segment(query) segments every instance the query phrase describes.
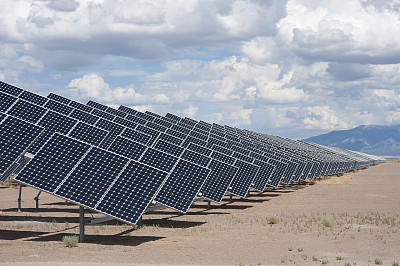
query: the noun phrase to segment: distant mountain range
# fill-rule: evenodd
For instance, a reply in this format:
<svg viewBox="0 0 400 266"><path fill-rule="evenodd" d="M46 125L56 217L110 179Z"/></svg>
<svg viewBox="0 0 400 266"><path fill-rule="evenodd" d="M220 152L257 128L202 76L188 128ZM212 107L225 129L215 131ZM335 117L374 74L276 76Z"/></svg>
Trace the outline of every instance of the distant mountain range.
<svg viewBox="0 0 400 266"><path fill-rule="evenodd" d="M387 156L400 156L400 125L389 126L371 125L367 126L363 125L352 129L336 131L304 139L302 141L321 144L326 146L337 147L355 151L358 151L374 155Z"/></svg>

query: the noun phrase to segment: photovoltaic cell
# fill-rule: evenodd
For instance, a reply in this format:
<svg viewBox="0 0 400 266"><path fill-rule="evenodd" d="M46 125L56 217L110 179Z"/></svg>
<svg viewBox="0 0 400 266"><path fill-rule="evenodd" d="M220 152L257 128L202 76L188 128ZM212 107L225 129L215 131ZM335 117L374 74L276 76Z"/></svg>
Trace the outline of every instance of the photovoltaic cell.
<svg viewBox="0 0 400 266"><path fill-rule="evenodd" d="M112 121L115 117L114 115L107 113L98 109L93 109L91 113L94 115L98 116L104 119Z"/></svg>
<svg viewBox="0 0 400 266"><path fill-rule="evenodd" d="M141 132L152 136L151 140L149 141L148 145L151 145L157 138L160 133L159 131L152 129L142 125L138 125L136 129L136 130Z"/></svg>
<svg viewBox="0 0 400 266"><path fill-rule="evenodd" d="M178 125L174 125L170 128L175 131L180 132L187 135L190 133L190 129L186 128L187 127L182 127Z"/></svg>
<svg viewBox="0 0 400 266"><path fill-rule="evenodd" d="M145 111L145 113L157 118L161 118L161 116L159 115L149 111Z"/></svg>
<svg viewBox="0 0 400 266"><path fill-rule="evenodd" d="M88 124L93 125L94 125L99 118L100 117L95 116L77 109L73 109L72 113L68 116L75 119L79 121L82 121Z"/></svg>
<svg viewBox="0 0 400 266"><path fill-rule="evenodd" d="M192 143L202 146L206 146L207 142L199 139L192 136L188 136L183 143L182 146L186 147L191 143Z"/></svg>
<svg viewBox="0 0 400 266"><path fill-rule="evenodd" d="M1 81L0 82L0 91L1 91L14 96L19 96L23 91L22 89L8 84Z"/></svg>
<svg viewBox="0 0 400 266"><path fill-rule="evenodd" d="M35 104L38 105L43 106L47 101L48 100L44 97L33 93L28 91L23 91L19 98Z"/></svg>
<svg viewBox="0 0 400 266"><path fill-rule="evenodd" d="M6 114L2 113L0 113L0 124L1 122L6 116Z"/></svg>
<svg viewBox="0 0 400 266"><path fill-rule="evenodd" d="M150 115L140 112L138 112L134 115L141 118L147 121L148 121L152 122L154 119L154 117Z"/></svg>
<svg viewBox="0 0 400 266"><path fill-rule="evenodd" d="M51 93L46 97L48 98L55 101L59 102L63 104L68 105L70 104L71 100L62 96L52 93Z"/></svg>
<svg viewBox="0 0 400 266"><path fill-rule="evenodd" d="M178 116L174 115L170 113L167 113L165 117L170 118L168 119L172 119L176 121L178 121L182 119Z"/></svg>
<svg viewBox="0 0 400 266"><path fill-rule="evenodd" d="M8 111L7 113L11 115L21 119L32 123L36 123L46 112L46 109L23 100L18 100L18 102L13 105Z"/></svg>
<svg viewBox="0 0 400 266"><path fill-rule="evenodd" d="M155 145L154 147L159 150L170 154L175 156L178 157L181 155L184 149L183 148L176 145L159 139Z"/></svg>
<svg viewBox="0 0 400 266"><path fill-rule="evenodd" d="M146 149L146 146L141 144L122 137L118 136L112 143L108 150L116 153L123 156L136 160L138 160Z"/></svg>
<svg viewBox="0 0 400 266"><path fill-rule="evenodd" d="M229 156L216 151L213 151L211 155L211 158L216 159L218 160L226 163L232 165L234 164L235 160L234 158Z"/></svg>
<svg viewBox="0 0 400 266"><path fill-rule="evenodd" d="M77 122L76 120L58 113L49 110L39 122L38 125L43 127L47 130L53 131L64 134L67 134Z"/></svg>
<svg viewBox="0 0 400 266"><path fill-rule="evenodd" d="M10 95L8 95L4 93L0 92L0 112L6 112L15 101L17 101L17 98Z"/></svg>
<svg viewBox="0 0 400 266"><path fill-rule="evenodd" d="M133 122L137 124L144 125L148 122L147 121L143 119L132 115L129 115L125 117L125 119Z"/></svg>
<svg viewBox="0 0 400 266"><path fill-rule="evenodd" d="M43 132L35 142L29 147L28 152L35 155L39 150L51 137L54 133L54 131L48 130L44 130Z"/></svg>
<svg viewBox="0 0 400 266"><path fill-rule="evenodd" d="M187 148L188 149L204 155L206 156L210 156L212 152L212 150L205 147L203 147L193 143L190 143Z"/></svg>
<svg viewBox="0 0 400 266"><path fill-rule="evenodd" d="M150 122L148 122L144 125L146 126L157 131L161 132L165 132L167 129L166 127Z"/></svg>
<svg viewBox="0 0 400 266"><path fill-rule="evenodd" d="M254 179L257 174L259 167L257 166L243 161L237 160L234 166L235 166L239 168L237 173L233 179L230 186L233 188L230 191L231 193L241 197L245 197Z"/></svg>
<svg viewBox="0 0 400 266"><path fill-rule="evenodd" d="M88 143L92 145L98 146L106 136L108 133L108 131L103 130L99 128L80 122L72 129L72 130L69 134L69 136L82 141Z"/></svg>
<svg viewBox="0 0 400 266"><path fill-rule="evenodd" d="M166 181L157 195L155 201L172 208L182 212L186 213L200 189L210 172L210 170L208 169L184 160L180 160Z"/></svg>
<svg viewBox="0 0 400 266"><path fill-rule="evenodd" d="M138 124L134 122L124 119L120 117L115 117L114 122L116 123L132 129L135 129Z"/></svg>
<svg viewBox="0 0 400 266"><path fill-rule="evenodd" d="M90 100L86 105L94 108L105 112L108 108L107 106L96 102Z"/></svg>
<svg viewBox="0 0 400 266"><path fill-rule="evenodd" d="M55 194L80 204L93 208L110 186L114 179L120 174L124 167L128 163L128 159L98 148L93 147L74 169L72 173L67 178L55 192Z"/></svg>
<svg viewBox="0 0 400 266"><path fill-rule="evenodd" d="M182 140L186 138L187 134L183 133L184 132L179 132L175 130L171 129L169 129L165 132L168 134L177 138L182 139Z"/></svg>
<svg viewBox="0 0 400 266"><path fill-rule="evenodd" d="M207 134L203 134L195 131L192 131L188 134L191 136L195 137L204 141L207 141L208 137L208 135Z"/></svg>
<svg viewBox="0 0 400 266"><path fill-rule="evenodd" d="M140 162L156 168L166 172L170 172L178 160L178 158L174 156L168 154L154 149L152 148L148 148L140 160Z"/></svg>
<svg viewBox="0 0 400 266"><path fill-rule="evenodd" d="M172 125L172 123L164 120L162 116L161 118L155 118L153 122L154 123L162 126L166 128L170 128Z"/></svg>
<svg viewBox="0 0 400 266"><path fill-rule="evenodd" d="M131 160L122 174L121 174L102 199L96 208L97 210L131 223L136 224L143 213L152 200L167 176L167 173L158 170Z"/></svg>
<svg viewBox="0 0 400 266"><path fill-rule="evenodd" d="M122 105L120 106L119 106L118 110L129 114L132 115L136 115L137 112L139 112L135 110Z"/></svg>
<svg viewBox="0 0 400 266"><path fill-rule="evenodd" d="M201 196L218 203L220 203L230 184L235 175L238 170L238 168L216 160L212 160L208 168L210 168L211 172L207 179L200 190Z"/></svg>
<svg viewBox="0 0 400 266"><path fill-rule="evenodd" d="M113 133L115 134L119 134L123 132L124 128L124 126L118 124L110 121L108 121L104 119L99 119L95 126Z"/></svg>
<svg viewBox="0 0 400 266"><path fill-rule="evenodd" d="M0 149L1 153L0 160L0 176L2 176L13 163L17 161L19 157L23 154L35 139L40 135L43 130L44 129L40 127L10 116L8 116L5 121L0 124Z"/></svg>
<svg viewBox="0 0 400 266"><path fill-rule="evenodd" d="M15 179L21 182L48 192L53 193L54 191L73 168L90 147L89 145L56 133L43 147L18 175Z"/></svg>
<svg viewBox="0 0 400 266"><path fill-rule="evenodd" d="M52 100L48 100L49 101L43 106L49 109L57 112L67 116L72 112L73 108L62 103Z"/></svg>
<svg viewBox="0 0 400 266"><path fill-rule="evenodd" d="M91 113L93 109L93 107L88 106L81 103L75 101L71 101L69 104L69 106L74 107L72 108L79 109L81 111L83 111L87 113Z"/></svg>
<svg viewBox="0 0 400 266"><path fill-rule="evenodd" d="M263 192L269 180L273 174L275 169L275 166L271 164L267 163L258 160L254 160L254 164L260 167L258 172L253 181L253 188L257 190Z"/></svg>
<svg viewBox="0 0 400 266"><path fill-rule="evenodd" d="M211 159L212 158L203 155L199 153L189 150L185 150L181 157L181 158L193 163L195 163L204 167L207 167Z"/></svg>
<svg viewBox="0 0 400 266"><path fill-rule="evenodd" d="M122 136L131 140L144 144L148 144L151 138L151 136L147 134L140 132L139 131L127 128L127 129L124 130L121 135Z"/></svg>
<svg viewBox="0 0 400 266"><path fill-rule="evenodd" d="M173 136L169 135L170 134L161 133L158 138L160 140L166 141L175 145L179 145L178 146L183 142L183 140Z"/></svg>

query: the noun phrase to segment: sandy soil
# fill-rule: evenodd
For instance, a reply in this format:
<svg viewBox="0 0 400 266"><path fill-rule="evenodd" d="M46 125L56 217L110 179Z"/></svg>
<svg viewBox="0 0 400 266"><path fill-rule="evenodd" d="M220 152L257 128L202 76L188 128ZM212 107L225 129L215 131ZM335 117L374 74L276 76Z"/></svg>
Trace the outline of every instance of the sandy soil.
<svg viewBox="0 0 400 266"><path fill-rule="evenodd" d="M100 225L86 226L87 243L83 243L73 248L66 247L61 240L64 235L78 234L79 208L75 205L65 206L64 201L42 192L39 212L34 209L37 190L27 187L23 187L23 212L16 211L18 192L17 188L0 188L0 264L17 265L24 263L28 265L42 264L46 265L141 264L216 264L235 265L239 264L316 265L326 264L333 265L344 265L348 263L360 265L371 265L381 262L387 266L400 259L400 162L391 162L311 183L282 187L262 193L252 192L250 197L245 199L234 198L232 204L227 197L220 205L212 204L209 211L205 202L196 202L185 216L169 209L144 214L144 227L135 230L130 226L114 221ZM270 224L267 219L274 215L279 219L277 224ZM85 217L99 216L99 214L87 212Z"/></svg>

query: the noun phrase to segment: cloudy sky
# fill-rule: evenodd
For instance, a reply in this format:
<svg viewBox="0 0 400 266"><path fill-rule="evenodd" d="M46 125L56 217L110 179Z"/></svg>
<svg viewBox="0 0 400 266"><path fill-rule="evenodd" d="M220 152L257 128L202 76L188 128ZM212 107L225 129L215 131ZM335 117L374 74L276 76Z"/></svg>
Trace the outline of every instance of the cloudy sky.
<svg viewBox="0 0 400 266"><path fill-rule="evenodd" d="M163 115L168 112L210 122L214 122L291 138L302 138L340 129L347 129L363 124L400 124L400 0L338 0L334 1L300 0L257 0L252 1L218 0L172 0L137 1L121 0L1 0L0 5L0 80L46 96L51 91L84 103L93 100L112 106L127 105L142 111L149 110Z"/></svg>

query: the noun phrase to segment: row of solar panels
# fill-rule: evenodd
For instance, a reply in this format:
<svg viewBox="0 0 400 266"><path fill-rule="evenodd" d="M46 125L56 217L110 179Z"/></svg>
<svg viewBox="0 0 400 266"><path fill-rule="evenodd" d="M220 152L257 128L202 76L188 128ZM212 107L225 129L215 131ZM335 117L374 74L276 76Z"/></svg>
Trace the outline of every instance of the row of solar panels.
<svg viewBox="0 0 400 266"><path fill-rule="evenodd" d="M52 93L44 97L2 82L0 86L0 175L3 181L13 174L19 173L15 179L21 182L130 223L136 223L150 203L156 202L185 213L197 195L219 203L227 192L244 198L250 188L263 192L266 185L275 186L283 183L339 173L381 162L377 157L257 133L240 129L183 118L170 114L162 116L149 112L143 113L121 105L117 110L90 100L86 105ZM26 166L24 155L32 158Z"/></svg>

